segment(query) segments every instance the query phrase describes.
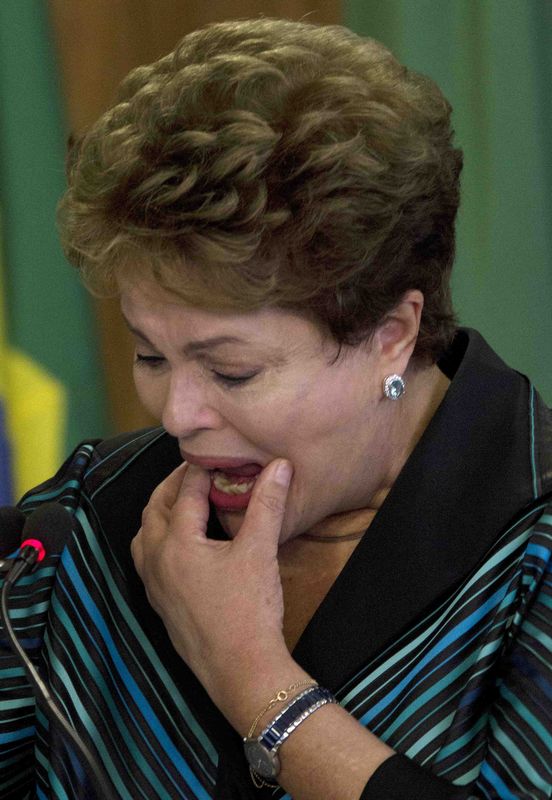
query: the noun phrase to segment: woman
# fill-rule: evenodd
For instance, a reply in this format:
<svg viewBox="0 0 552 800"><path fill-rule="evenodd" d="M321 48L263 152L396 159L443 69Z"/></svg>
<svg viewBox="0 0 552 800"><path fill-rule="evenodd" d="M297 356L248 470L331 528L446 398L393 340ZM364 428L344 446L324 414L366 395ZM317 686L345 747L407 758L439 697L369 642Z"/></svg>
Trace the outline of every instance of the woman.
<svg viewBox="0 0 552 800"><path fill-rule="evenodd" d="M62 502L74 514L74 531L55 570L49 564L16 589L22 635L38 637L36 652L60 703L121 797L240 798L282 796L305 800L551 797L551 656L550 651L551 417L527 380L506 367L474 331L456 331L449 290L461 156L451 143L450 107L432 82L401 67L383 46L342 29L265 19L219 24L187 36L172 54L126 78L118 105L100 119L72 153L68 191L61 208L65 249L93 291L115 291L136 344L135 379L139 396L163 427L81 446L54 479L26 496L21 507L28 513L46 500ZM70 761L53 725L37 714L37 774L22 761L34 741L27 687L17 684L9 698L5 790L19 797L36 784L38 797L85 797L86 779Z"/></svg>

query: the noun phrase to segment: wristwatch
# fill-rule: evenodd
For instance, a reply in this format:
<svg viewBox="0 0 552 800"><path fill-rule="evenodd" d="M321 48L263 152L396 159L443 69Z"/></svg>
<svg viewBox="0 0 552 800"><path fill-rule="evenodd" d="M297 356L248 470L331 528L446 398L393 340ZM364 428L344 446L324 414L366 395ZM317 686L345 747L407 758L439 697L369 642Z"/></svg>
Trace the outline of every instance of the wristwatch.
<svg viewBox="0 0 552 800"><path fill-rule="evenodd" d="M280 771L280 760L278 754L279 747L297 727L317 709L328 703L336 703L335 699L329 690L319 686L314 686L305 690L295 697L265 728L257 738L244 738L244 750L246 758L252 770L262 778L271 779L276 778Z"/></svg>

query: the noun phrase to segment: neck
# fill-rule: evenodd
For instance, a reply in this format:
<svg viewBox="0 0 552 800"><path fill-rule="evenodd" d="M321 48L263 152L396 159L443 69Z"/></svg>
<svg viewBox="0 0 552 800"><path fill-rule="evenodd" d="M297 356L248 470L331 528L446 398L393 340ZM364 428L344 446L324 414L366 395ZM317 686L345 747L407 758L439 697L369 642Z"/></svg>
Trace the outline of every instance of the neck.
<svg viewBox="0 0 552 800"><path fill-rule="evenodd" d="M450 384L449 379L434 365L428 368L412 371L409 377L407 394L396 403L401 405L396 408L389 406L389 412L396 412L394 419L389 421L388 438L392 440L390 464L379 485L372 495L367 506L332 515L318 522L296 539L305 541L329 543L350 542L360 539L385 501L395 481L424 432L443 399Z"/></svg>
<svg viewBox="0 0 552 800"><path fill-rule="evenodd" d="M370 508L357 509L332 515L320 521L299 537L300 538L313 541L351 541L362 537L363 533L372 521L376 513L376 509Z"/></svg>

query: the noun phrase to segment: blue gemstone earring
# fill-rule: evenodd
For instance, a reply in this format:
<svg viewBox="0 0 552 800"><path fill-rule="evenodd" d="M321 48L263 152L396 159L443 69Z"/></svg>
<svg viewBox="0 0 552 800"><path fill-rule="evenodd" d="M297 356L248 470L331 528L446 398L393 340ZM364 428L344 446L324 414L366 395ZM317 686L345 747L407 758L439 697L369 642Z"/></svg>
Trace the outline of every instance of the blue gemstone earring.
<svg viewBox="0 0 552 800"><path fill-rule="evenodd" d="M385 377L383 384L384 395L391 400L397 400L405 393L406 387L404 379L399 374L393 374Z"/></svg>

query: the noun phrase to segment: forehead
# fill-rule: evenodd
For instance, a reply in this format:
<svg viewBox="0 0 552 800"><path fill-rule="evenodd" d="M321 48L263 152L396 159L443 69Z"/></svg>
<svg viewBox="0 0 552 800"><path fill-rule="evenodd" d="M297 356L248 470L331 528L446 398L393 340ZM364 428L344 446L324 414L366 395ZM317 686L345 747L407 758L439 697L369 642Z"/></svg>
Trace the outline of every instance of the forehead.
<svg viewBox="0 0 552 800"><path fill-rule="evenodd" d="M324 350L328 343L317 326L309 320L287 310L275 308L265 308L249 312L235 312L207 310L186 304L177 296L154 282L125 283L120 290L121 309L128 325L135 334L149 340L157 338L178 337L181 346L212 342L212 347L235 346L261 347L273 353L306 349Z"/></svg>

